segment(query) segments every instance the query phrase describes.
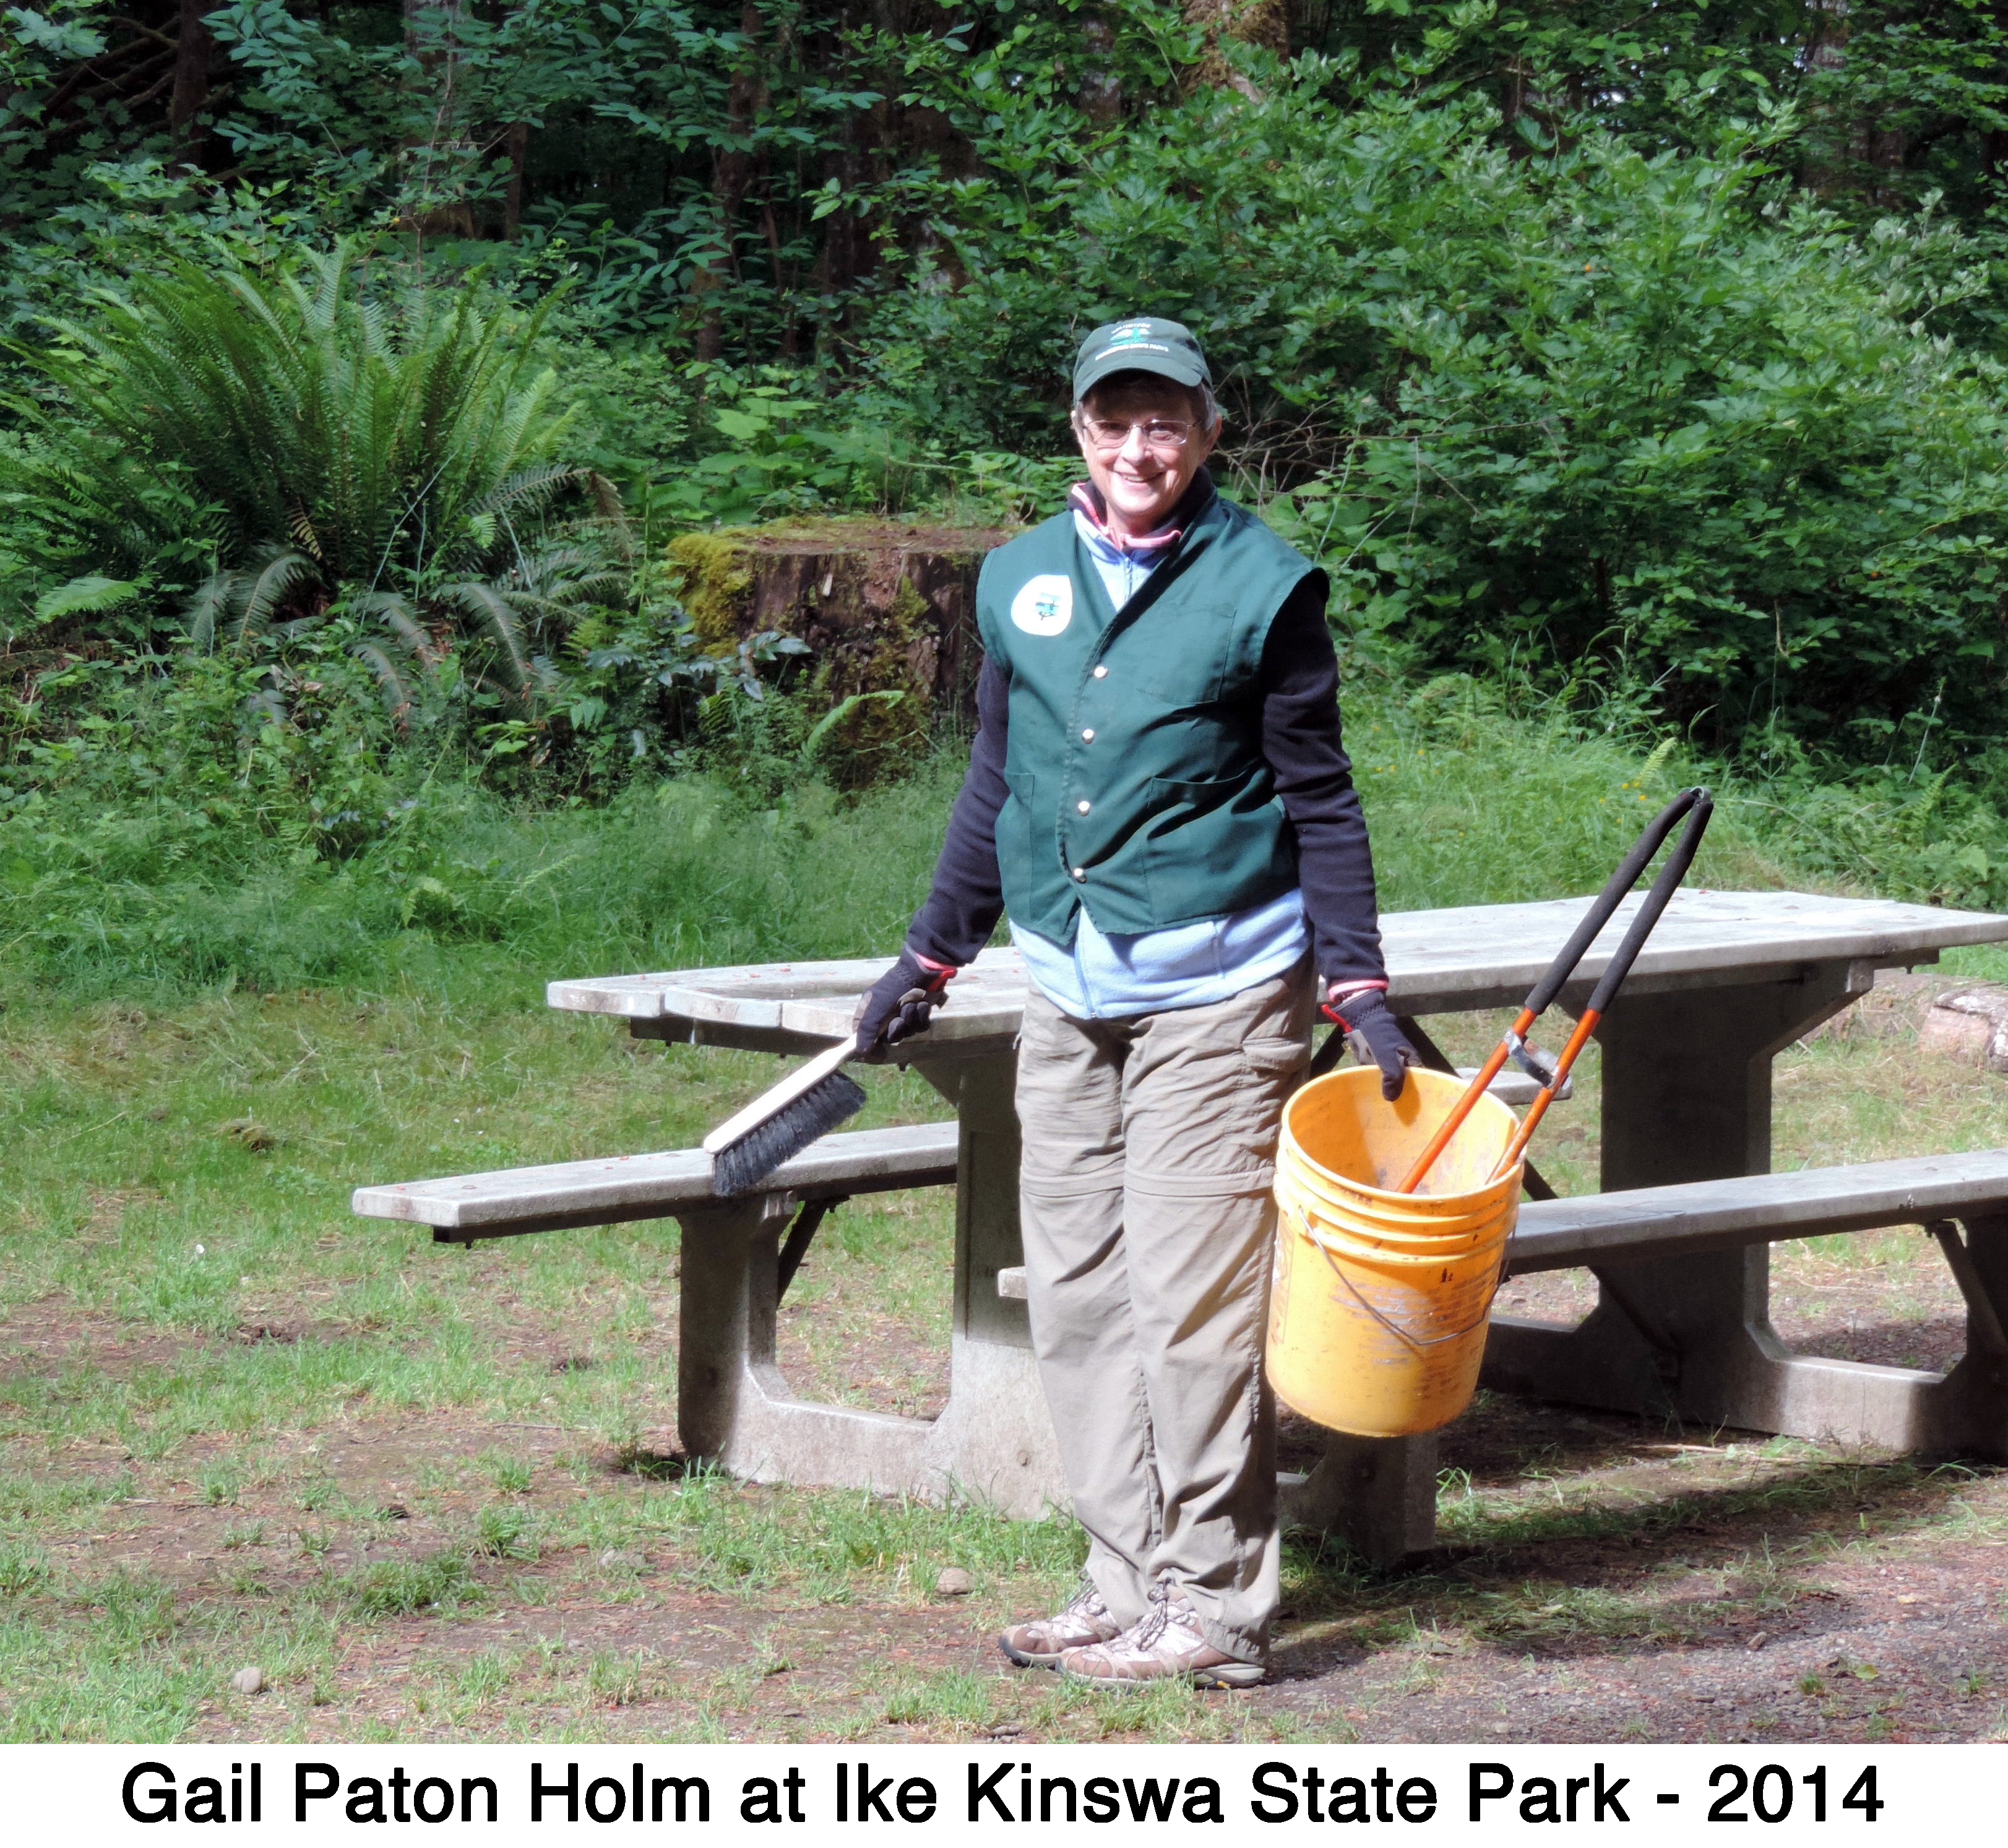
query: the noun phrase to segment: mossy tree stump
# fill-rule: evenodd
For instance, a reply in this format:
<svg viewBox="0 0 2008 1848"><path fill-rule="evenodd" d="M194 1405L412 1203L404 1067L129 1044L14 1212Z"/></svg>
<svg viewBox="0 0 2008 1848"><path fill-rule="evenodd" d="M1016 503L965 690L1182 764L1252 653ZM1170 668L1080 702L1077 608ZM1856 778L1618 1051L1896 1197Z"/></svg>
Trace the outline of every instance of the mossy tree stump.
<svg viewBox="0 0 2008 1848"><path fill-rule="evenodd" d="M706 646L723 653L760 632L772 630L800 639L814 652L818 689L833 704L850 695L897 690L907 696L896 706L875 704L857 715L864 729L922 735L944 717L971 721L980 649L975 621L975 589L983 557L1013 535L1007 530L909 526L880 520L792 522L685 536L670 544L670 558L683 571L682 599Z"/></svg>

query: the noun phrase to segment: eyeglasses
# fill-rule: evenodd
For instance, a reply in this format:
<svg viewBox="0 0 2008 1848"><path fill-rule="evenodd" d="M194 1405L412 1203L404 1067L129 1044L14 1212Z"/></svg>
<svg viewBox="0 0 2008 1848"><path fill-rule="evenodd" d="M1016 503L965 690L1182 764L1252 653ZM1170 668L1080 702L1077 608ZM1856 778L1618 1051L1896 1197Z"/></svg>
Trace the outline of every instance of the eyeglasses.
<svg viewBox="0 0 2008 1848"><path fill-rule="evenodd" d="M1076 428L1096 449L1107 452L1115 452L1126 447L1133 430L1140 434L1147 448L1154 451L1175 451L1184 448L1196 427L1192 423L1154 418L1138 421L1081 416L1076 420Z"/></svg>

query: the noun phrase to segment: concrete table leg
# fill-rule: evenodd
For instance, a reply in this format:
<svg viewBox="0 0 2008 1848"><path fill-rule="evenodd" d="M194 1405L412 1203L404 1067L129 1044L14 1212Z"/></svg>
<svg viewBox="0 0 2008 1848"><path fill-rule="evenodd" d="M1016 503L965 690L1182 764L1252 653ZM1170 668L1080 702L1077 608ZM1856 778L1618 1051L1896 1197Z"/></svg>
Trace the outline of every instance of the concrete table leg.
<svg viewBox="0 0 2008 1848"><path fill-rule="evenodd" d="M780 1237L795 1204L785 1195L707 1205L683 1215L679 1354L679 1431L687 1453L746 1480L860 1488L939 1500L959 1493L1016 1516L1036 1516L1065 1498L1051 1427L1032 1357L1023 1304L997 1297L997 1271L1021 1262L1017 1225L1018 1137L1012 1097L1015 1061L1009 1057L931 1071L928 1076L957 1102L960 1124L950 1400L933 1420L823 1404L795 1396L775 1357Z"/></svg>
<svg viewBox="0 0 2008 1848"><path fill-rule="evenodd" d="M678 1366L678 1436L690 1457L731 1469L740 1459L734 1455L744 1402L762 1390L753 1371L772 1361L777 1292L776 1278L780 1232L786 1223L785 1200L767 1197L681 1216Z"/></svg>
<svg viewBox="0 0 2008 1848"><path fill-rule="evenodd" d="M776 1361L779 1237L795 1204L785 1195L732 1203L681 1215L678 1432L688 1454L743 1479L933 1496L942 1488L939 1471L930 1467L935 1421L812 1402L795 1397Z"/></svg>
<svg viewBox="0 0 2008 1848"><path fill-rule="evenodd" d="M960 1490L1010 1515L1031 1518L1067 1503L1067 1495L1044 1393L1038 1378L1024 1301L999 1297L999 1272L1023 1265L1019 1219L1020 1131L1015 1108L1016 1054L940 1064L926 1071L931 1082L956 1103L960 1126L950 1400L940 1417L936 1460L947 1479Z"/></svg>
<svg viewBox="0 0 2008 1848"><path fill-rule="evenodd" d="M1966 1353L1942 1382L1916 1395L1921 1416L1915 1447L1925 1452L1976 1457L1997 1462L2008 1461L2008 1214L1968 1219L1963 1227L1946 1222L1931 1227L1962 1290L1968 1309Z"/></svg>
<svg viewBox="0 0 2008 1848"><path fill-rule="evenodd" d="M1772 1329L1768 1315L1768 1247L1614 1266L1600 1269L1600 1303L1575 1329L1496 1317L1486 1354L1485 1384L1524 1394L1614 1410L1666 1413L1687 1421L1908 1449L1943 1447L1926 1439L1945 1421L1971 1425L1971 1410L1955 1417L1935 1375L1792 1354ZM1846 965L1821 965L1801 981L1621 998L1598 1035L1603 1050L1603 1183L1606 1191L1764 1172L1769 1168L1771 1058L1866 989L1870 975ZM1974 1266L1995 1262L1996 1241L1973 1241ZM1969 1368L1957 1397L1967 1404L1985 1362Z"/></svg>
<svg viewBox="0 0 2008 1848"><path fill-rule="evenodd" d="M1381 1439L1328 1432L1322 1457L1308 1476L1284 1475L1280 1480L1281 1517L1285 1526L1323 1529L1377 1564L1393 1565L1434 1545L1439 1434Z"/></svg>

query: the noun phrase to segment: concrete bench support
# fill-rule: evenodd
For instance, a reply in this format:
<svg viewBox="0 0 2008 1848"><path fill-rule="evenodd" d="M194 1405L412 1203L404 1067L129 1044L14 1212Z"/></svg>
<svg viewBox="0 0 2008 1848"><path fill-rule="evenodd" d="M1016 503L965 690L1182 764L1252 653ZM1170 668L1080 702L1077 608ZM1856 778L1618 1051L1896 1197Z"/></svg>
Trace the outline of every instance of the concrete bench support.
<svg viewBox="0 0 2008 1848"><path fill-rule="evenodd" d="M930 1069L930 1079L959 1103L957 1243L962 1248L951 1337L949 1400L932 1421L808 1401L794 1394L775 1360L779 1244L794 1201L784 1195L744 1205L698 1202L676 1209L684 1234L679 1349L679 1425L688 1450L745 1480L861 1488L939 1501L959 1493L1013 1517L1033 1517L1066 1500L1051 1427L1034 1365L1022 1304L999 1296L998 1272L1020 1263L1016 1217L1017 1136L1008 1060L966 1060Z"/></svg>
<svg viewBox="0 0 2008 1848"><path fill-rule="evenodd" d="M1770 1167L1772 1063L1774 1055L1872 986L1872 971L1829 962L1784 979L1686 991L1622 993L1597 1033L1602 1055L1601 1187L1604 1193L1762 1174ZM1616 1252L1595 1267L1601 1289L1598 1308L1573 1330L1509 1317L1496 1318L1487 1355L1486 1384L1538 1397L1608 1409L1674 1414L1694 1423L1763 1429L1781 1403L1772 1375L1787 1351L1770 1326L1768 1308L1768 1253L1761 1243L1677 1259L1623 1259Z"/></svg>
<svg viewBox="0 0 2008 1848"><path fill-rule="evenodd" d="M1621 1410L1658 1410L1691 1421L1917 1453L2008 1460L2008 1149L1684 1184L1525 1205L1511 1251L1515 1273L1586 1264L1605 1282L1606 1302L1576 1328L1496 1318L1486 1354L1485 1382L1504 1390ZM1754 1315L1724 1331L1692 1315L1692 1296L1663 1286L1685 1269L1720 1281L1745 1255L1760 1255L1769 1242L1904 1224L1925 1225L1942 1249L1967 1305L1967 1353L1946 1375L1797 1354ZM1581 1371L1556 1387L1557 1354L1578 1360ZM1637 1365L1633 1343L1646 1346L1650 1365Z"/></svg>
<svg viewBox="0 0 2008 1848"><path fill-rule="evenodd" d="M695 1149L358 1189L352 1205L358 1214L429 1224L440 1242L465 1243L553 1230L673 1217L682 1231L678 1346L678 1429L687 1453L748 1480L860 1488L939 1500L959 1492L1015 1516L1032 1517L1066 1499L1048 1419L1033 1361L1023 1304L998 1297L998 1272L1020 1263L1016 1216L1017 1136L1009 1057L946 1061L928 1075L959 1108L959 1122L831 1135L776 1171L765 1191L739 1202L718 1201L710 1191L709 1159ZM924 1419L818 1403L796 1395L777 1363L776 1345L783 1240L803 1214L863 1193L958 1184L958 1257L949 1403L938 1418Z"/></svg>
<svg viewBox="0 0 2008 1848"><path fill-rule="evenodd" d="M1440 1434L1384 1439L1327 1432L1322 1457L1308 1475L1281 1477L1281 1517L1285 1526L1324 1531L1377 1564L1392 1564L1429 1549L1434 1542Z"/></svg>
<svg viewBox="0 0 2008 1848"><path fill-rule="evenodd" d="M1027 1351L956 1335L952 1339L950 1400L940 1416L931 1420L818 1403L795 1394L776 1359L778 1248L790 1203L783 1198L728 1208L679 1212L683 1251L678 1363L679 1432L688 1453L744 1480L859 1488L939 1501L959 1492L1013 1516L1033 1517L1062 1499L1049 1427Z"/></svg>

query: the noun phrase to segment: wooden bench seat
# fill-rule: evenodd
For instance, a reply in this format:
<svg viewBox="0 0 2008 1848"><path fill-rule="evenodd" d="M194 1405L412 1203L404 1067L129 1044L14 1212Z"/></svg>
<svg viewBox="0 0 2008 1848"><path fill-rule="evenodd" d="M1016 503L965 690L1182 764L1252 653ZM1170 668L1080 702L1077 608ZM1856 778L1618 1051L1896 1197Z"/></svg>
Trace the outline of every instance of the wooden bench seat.
<svg viewBox="0 0 2008 1848"><path fill-rule="evenodd" d="M465 1244L486 1239L670 1216L716 1206L710 1189L710 1158L700 1149L684 1149L454 1176L354 1190L351 1211L358 1216L428 1224L439 1242ZM957 1125L947 1122L828 1135L776 1171L760 1194L787 1194L804 1203L871 1192L954 1184L956 1173ZM1511 1104L1529 1102L1535 1086L1521 1074L1508 1072L1490 1088Z"/></svg>
<svg viewBox="0 0 2008 1848"><path fill-rule="evenodd" d="M2008 1209L2008 1149L1761 1175L1522 1204L1508 1255L1511 1275L1632 1261L1960 1218L1976 1211ZM1023 1266L999 1272L999 1294L1022 1300L1026 1290Z"/></svg>
<svg viewBox="0 0 2008 1848"><path fill-rule="evenodd" d="M1764 1174L1522 1204L1508 1253L1512 1274L1691 1253L1964 1217L1976 1209L1996 1213L2008 1206L2008 1149Z"/></svg>
<svg viewBox="0 0 2008 1848"><path fill-rule="evenodd" d="M710 1159L702 1149L687 1149L451 1177L355 1190L351 1209L357 1215L430 1225L440 1242L459 1243L525 1234L709 1212L722 1206L710 1191ZM759 1195L790 1195L804 1204L872 1192L954 1184L956 1172L957 1125L947 1122L829 1135L780 1167L758 1191Z"/></svg>
<svg viewBox="0 0 2008 1848"><path fill-rule="evenodd" d="M1496 1315L1487 1340L1483 1383L1536 1398L1557 1375L1570 1381L1569 1402L1634 1410L1642 1399L1674 1417L1720 1394L1729 1376L1769 1432L2008 1462L2008 1149L1996 1149L1522 1202L1508 1257L1510 1273L1592 1267L1605 1285L1604 1305L1575 1328ZM1967 1307L1967 1353L1947 1375L1793 1353L1764 1321L1738 1323L1727 1342L1682 1323L1657 1278L1700 1253L1911 1224L1925 1226L1943 1253ZM1389 1563L1428 1548L1434 1536L1437 1433L1400 1439L1330 1435L1324 1459L1306 1478L1285 1478L1285 1518L1337 1534L1376 1560ZM1654 1359L1654 1377L1645 1381L1621 1372L1631 1343L1612 1336L1643 1335ZM1027 1290L1022 1266L999 1273L999 1295L1022 1300Z"/></svg>

